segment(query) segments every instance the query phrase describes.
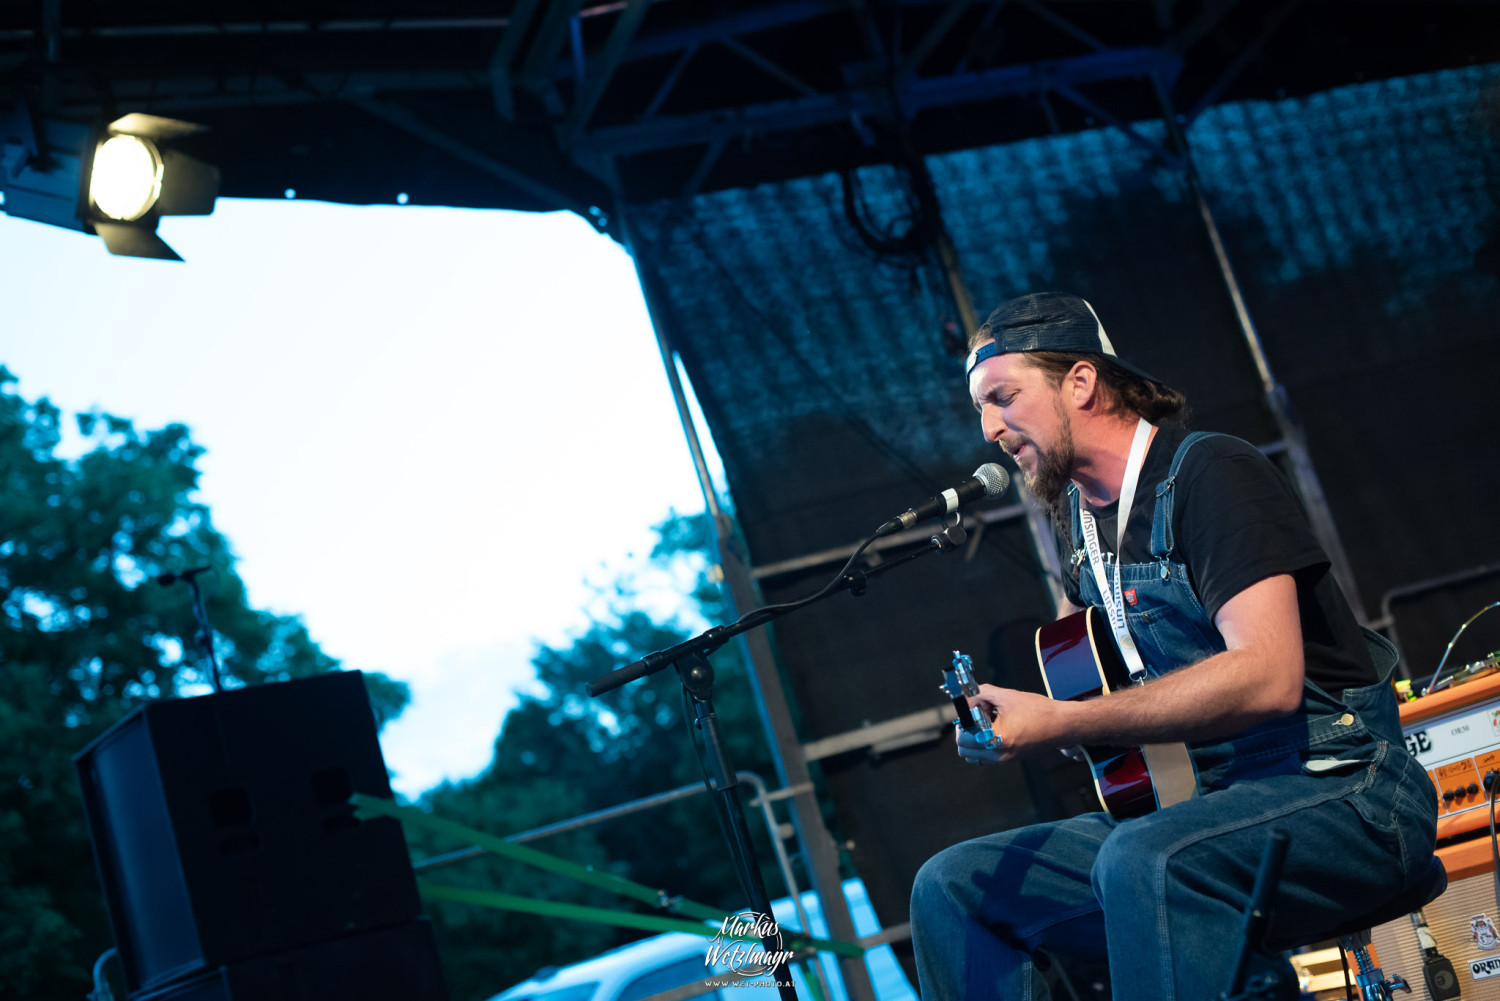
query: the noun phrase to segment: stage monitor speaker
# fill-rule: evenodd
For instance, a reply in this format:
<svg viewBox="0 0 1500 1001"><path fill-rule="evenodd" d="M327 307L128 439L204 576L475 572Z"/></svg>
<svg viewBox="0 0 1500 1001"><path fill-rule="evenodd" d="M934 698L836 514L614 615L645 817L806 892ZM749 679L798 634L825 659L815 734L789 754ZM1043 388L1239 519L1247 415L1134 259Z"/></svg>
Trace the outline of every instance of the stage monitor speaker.
<svg viewBox="0 0 1500 1001"><path fill-rule="evenodd" d="M75 757L94 850L126 982L133 995L231 964L420 919L421 911L401 825L391 818L356 821L348 801L352 792L388 797L391 793L362 674L341 672L192 698L163 700L141 707L100 736Z"/></svg>

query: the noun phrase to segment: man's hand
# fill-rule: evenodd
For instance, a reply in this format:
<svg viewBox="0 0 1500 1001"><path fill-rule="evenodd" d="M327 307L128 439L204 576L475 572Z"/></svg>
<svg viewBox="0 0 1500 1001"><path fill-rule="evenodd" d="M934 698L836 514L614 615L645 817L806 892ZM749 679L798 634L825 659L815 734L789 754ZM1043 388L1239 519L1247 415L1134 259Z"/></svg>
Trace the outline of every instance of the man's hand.
<svg viewBox="0 0 1500 1001"><path fill-rule="evenodd" d="M958 750L961 757L970 762L991 763L1008 761L1019 755L1047 748L1063 747L1075 741L1064 740L1058 724L1060 704L1044 696L984 684L979 686L979 694L968 699L970 706L979 706L993 721L993 731L1002 738L1002 744L994 749L984 749L963 728L956 728Z"/></svg>
<svg viewBox="0 0 1500 1001"><path fill-rule="evenodd" d="M960 758L969 763L988 764L995 764L1008 759L1002 738L1002 744L993 748L986 748L979 744L975 736L959 726L954 727L957 748Z"/></svg>

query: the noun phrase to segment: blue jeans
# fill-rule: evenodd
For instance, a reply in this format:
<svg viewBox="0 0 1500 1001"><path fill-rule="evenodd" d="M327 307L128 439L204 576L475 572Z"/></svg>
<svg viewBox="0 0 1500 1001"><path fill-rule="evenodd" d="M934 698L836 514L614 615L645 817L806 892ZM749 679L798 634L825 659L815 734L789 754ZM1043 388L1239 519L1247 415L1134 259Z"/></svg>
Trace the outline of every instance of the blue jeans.
<svg viewBox="0 0 1500 1001"><path fill-rule="evenodd" d="M1273 903L1272 947L1313 939L1350 917L1382 905L1420 874L1432 850L1437 801L1425 772L1400 746L1378 740L1369 759L1320 773L1286 774L1240 782L1138 819L1118 822L1101 812L995 834L958 844L927 861L916 878L912 899L912 928L923 1001L993 998L1026 1001L1049 996L1032 958L1038 948L1062 961L1108 961L1115 1001L1208 1001L1227 988L1239 948L1243 916L1268 832L1280 826L1291 838L1283 876Z"/></svg>

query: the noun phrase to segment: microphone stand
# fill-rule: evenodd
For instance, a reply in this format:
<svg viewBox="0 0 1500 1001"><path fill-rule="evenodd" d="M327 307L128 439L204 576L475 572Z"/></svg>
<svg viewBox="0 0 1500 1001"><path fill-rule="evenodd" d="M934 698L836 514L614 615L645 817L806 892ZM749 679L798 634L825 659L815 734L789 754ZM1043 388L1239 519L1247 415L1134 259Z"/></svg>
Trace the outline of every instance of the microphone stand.
<svg viewBox="0 0 1500 1001"><path fill-rule="evenodd" d="M961 546L966 536L957 517L953 523L931 538L926 546L866 570L848 570L826 591L800 601L754 609L731 624L714 626L694 637L614 671L585 685L588 695L595 697L674 666L693 708L696 725L702 730L709 771L708 785L742 889L756 914L772 917L768 894L752 853L749 832L738 795L736 771L719 731L712 701L714 671L707 657L734 637L795 610L846 590L856 597L864 595L870 579L933 552L944 552ZM796 1001L797 997L784 958L774 967L774 978L782 1001ZM773 930L760 940L768 955L782 950L778 934Z"/></svg>
<svg viewBox="0 0 1500 1001"><path fill-rule="evenodd" d="M211 685L215 693L223 692L222 669L214 641L214 633L207 614L201 589L197 579L198 575L209 571L212 567L204 566L177 573L168 573L156 577L157 583L164 587L178 581L186 582L191 589L193 600L192 609L196 625L195 641L197 645Z"/></svg>
<svg viewBox="0 0 1500 1001"><path fill-rule="evenodd" d="M209 620L196 573L185 575L193 595L193 609L197 627L197 638L209 672L211 686L216 693L223 692L222 671L214 640L214 634Z"/></svg>

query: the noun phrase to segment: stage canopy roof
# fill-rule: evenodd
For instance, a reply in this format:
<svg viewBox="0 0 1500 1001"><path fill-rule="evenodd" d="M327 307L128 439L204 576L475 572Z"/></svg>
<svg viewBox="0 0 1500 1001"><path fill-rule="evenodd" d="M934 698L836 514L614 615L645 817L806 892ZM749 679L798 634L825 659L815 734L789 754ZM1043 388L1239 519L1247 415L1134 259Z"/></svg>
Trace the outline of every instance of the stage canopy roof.
<svg viewBox="0 0 1500 1001"><path fill-rule="evenodd" d="M640 202L843 170L889 159L881 133L899 125L918 154L939 153L1160 117L1150 78L1167 81L1180 111L1192 120L1215 103L1304 96L1347 84L1464 66L1496 58L1495 7L1486 2L1151 0L580 0L384 0L225 0L211 4L164 0L125 3L3 0L0 4L0 101L24 99L34 112L88 122L141 110L211 125L192 151L223 167L225 196L279 198L285 193L339 202L426 204L576 210L602 222L615 196Z"/></svg>

